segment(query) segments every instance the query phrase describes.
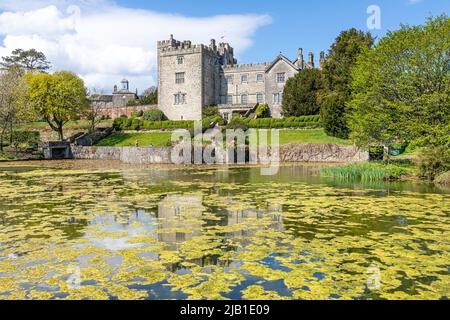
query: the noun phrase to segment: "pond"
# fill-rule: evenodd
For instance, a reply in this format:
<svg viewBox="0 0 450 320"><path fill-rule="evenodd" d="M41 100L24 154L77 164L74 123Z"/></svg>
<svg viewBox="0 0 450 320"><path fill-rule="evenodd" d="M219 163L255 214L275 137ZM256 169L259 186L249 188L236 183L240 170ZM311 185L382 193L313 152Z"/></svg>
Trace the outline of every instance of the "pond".
<svg viewBox="0 0 450 320"><path fill-rule="evenodd" d="M0 299L447 299L450 295L450 193L429 185L408 183L363 185L320 178L317 165L284 165L276 176L263 177L258 167L177 167L161 166L131 167L109 162L66 161L0 164Z"/></svg>

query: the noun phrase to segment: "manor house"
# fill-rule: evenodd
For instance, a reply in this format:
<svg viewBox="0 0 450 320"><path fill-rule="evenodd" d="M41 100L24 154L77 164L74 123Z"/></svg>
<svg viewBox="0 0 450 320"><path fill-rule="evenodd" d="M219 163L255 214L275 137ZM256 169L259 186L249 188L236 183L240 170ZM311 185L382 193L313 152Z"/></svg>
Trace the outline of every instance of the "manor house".
<svg viewBox="0 0 450 320"><path fill-rule="evenodd" d="M221 43L217 45L215 40L211 40L209 47L202 44L193 45L190 41L176 41L172 34L169 40L158 41L157 45L158 53L158 87L159 93L158 106L170 120L200 120L202 116L202 111L205 106L218 105L220 113L227 120L235 113L246 113L252 110L259 104L268 104L271 110L272 117L278 118L282 116L281 109L284 87L288 79L307 68L314 68L314 54L310 52L306 63L303 58L303 50L299 48L297 58L292 61L280 53L273 61L260 63L246 64L238 64L234 56L234 49L227 43ZM325 60L323 51L320 56L320 65Z"/></svg>

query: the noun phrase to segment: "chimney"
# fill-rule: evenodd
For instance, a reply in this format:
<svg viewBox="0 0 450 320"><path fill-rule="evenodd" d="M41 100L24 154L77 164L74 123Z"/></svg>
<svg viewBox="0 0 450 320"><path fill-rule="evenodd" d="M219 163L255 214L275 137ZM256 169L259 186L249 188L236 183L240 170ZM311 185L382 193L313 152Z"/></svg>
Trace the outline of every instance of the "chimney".
<svg viewBox="0 0 450 320"><path fill-rule="evenodd" d="M322 69L325 62L325 53L322 51L320 54L320 69Z"/></svg>
<svg viewBox="0 0 450 320"><path fill-rule="evenodd" d="M300 70L304 69L303 51L303 49L301 48L299 48L298 53L298 57L297 66L298 66Z"/></svg>
<svg viewBox="0 0 450 320"><path fill-rule="evenodd" d="M210 46L210 47L214 52L217 51L216 41L215 39L211 39Z"/></svg>
<svg viewBox="0 0 450 320"><path fill-rule="evenodd" d="M314 68L314 55L311 51L309 54L308 63L308 67L313 68Z"/></svg>

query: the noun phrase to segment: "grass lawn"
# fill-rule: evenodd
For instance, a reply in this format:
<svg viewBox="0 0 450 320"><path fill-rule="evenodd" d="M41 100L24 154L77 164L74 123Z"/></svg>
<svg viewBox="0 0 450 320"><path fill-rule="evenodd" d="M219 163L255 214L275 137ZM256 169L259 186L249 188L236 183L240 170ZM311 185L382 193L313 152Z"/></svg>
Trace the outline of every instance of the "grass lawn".
<svg viewBox="0 0 450 320"><path fill-rule="evenodd" d="M145 132L141 133L114 133L108 137L99 142L96 146L103 146L126 147L134 147L137 140L140 147L148 147L152 144L156 147L167 146L171 141L171 132Z"/></svg>
<svg viewBox="0 0 450 320"><path fill-rule="evenodd" d="M156 147L169 145L171 141L171 132L143 132L141 133L115 133L98 143L97 146L114 146L118 147L127 146L135 146L137 140L140 147L148 147L151 143ZM350 141L327 136L323 130L319 129L320 130L280 130L280 142L282 146L291 143L312 143L321 144L334 143L342 145L351 145ZM269 133L269 142L270 144L270 131Z"/></svg>
<svg viewBox="0 0 450 320"><path fill-rule="evenodd" d="M313 129L309 130L280 130L280 144L285 145L291 143L306 143L325 144L332 143L342 145L352 145L351 141L328 136L325 133L323 129Z"/></svg>

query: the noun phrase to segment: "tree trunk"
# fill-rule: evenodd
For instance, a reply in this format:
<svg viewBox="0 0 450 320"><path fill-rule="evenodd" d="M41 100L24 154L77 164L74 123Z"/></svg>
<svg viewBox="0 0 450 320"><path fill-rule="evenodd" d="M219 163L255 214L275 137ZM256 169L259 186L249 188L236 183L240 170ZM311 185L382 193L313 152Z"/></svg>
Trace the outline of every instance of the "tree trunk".
<svg viewBox="0 0 450 320"><path fill-rule="evenodd" d="M59 139L60 141L64 141L63 129L62 126L59 126L58 129L57 133L58 132Z"/></svg>

